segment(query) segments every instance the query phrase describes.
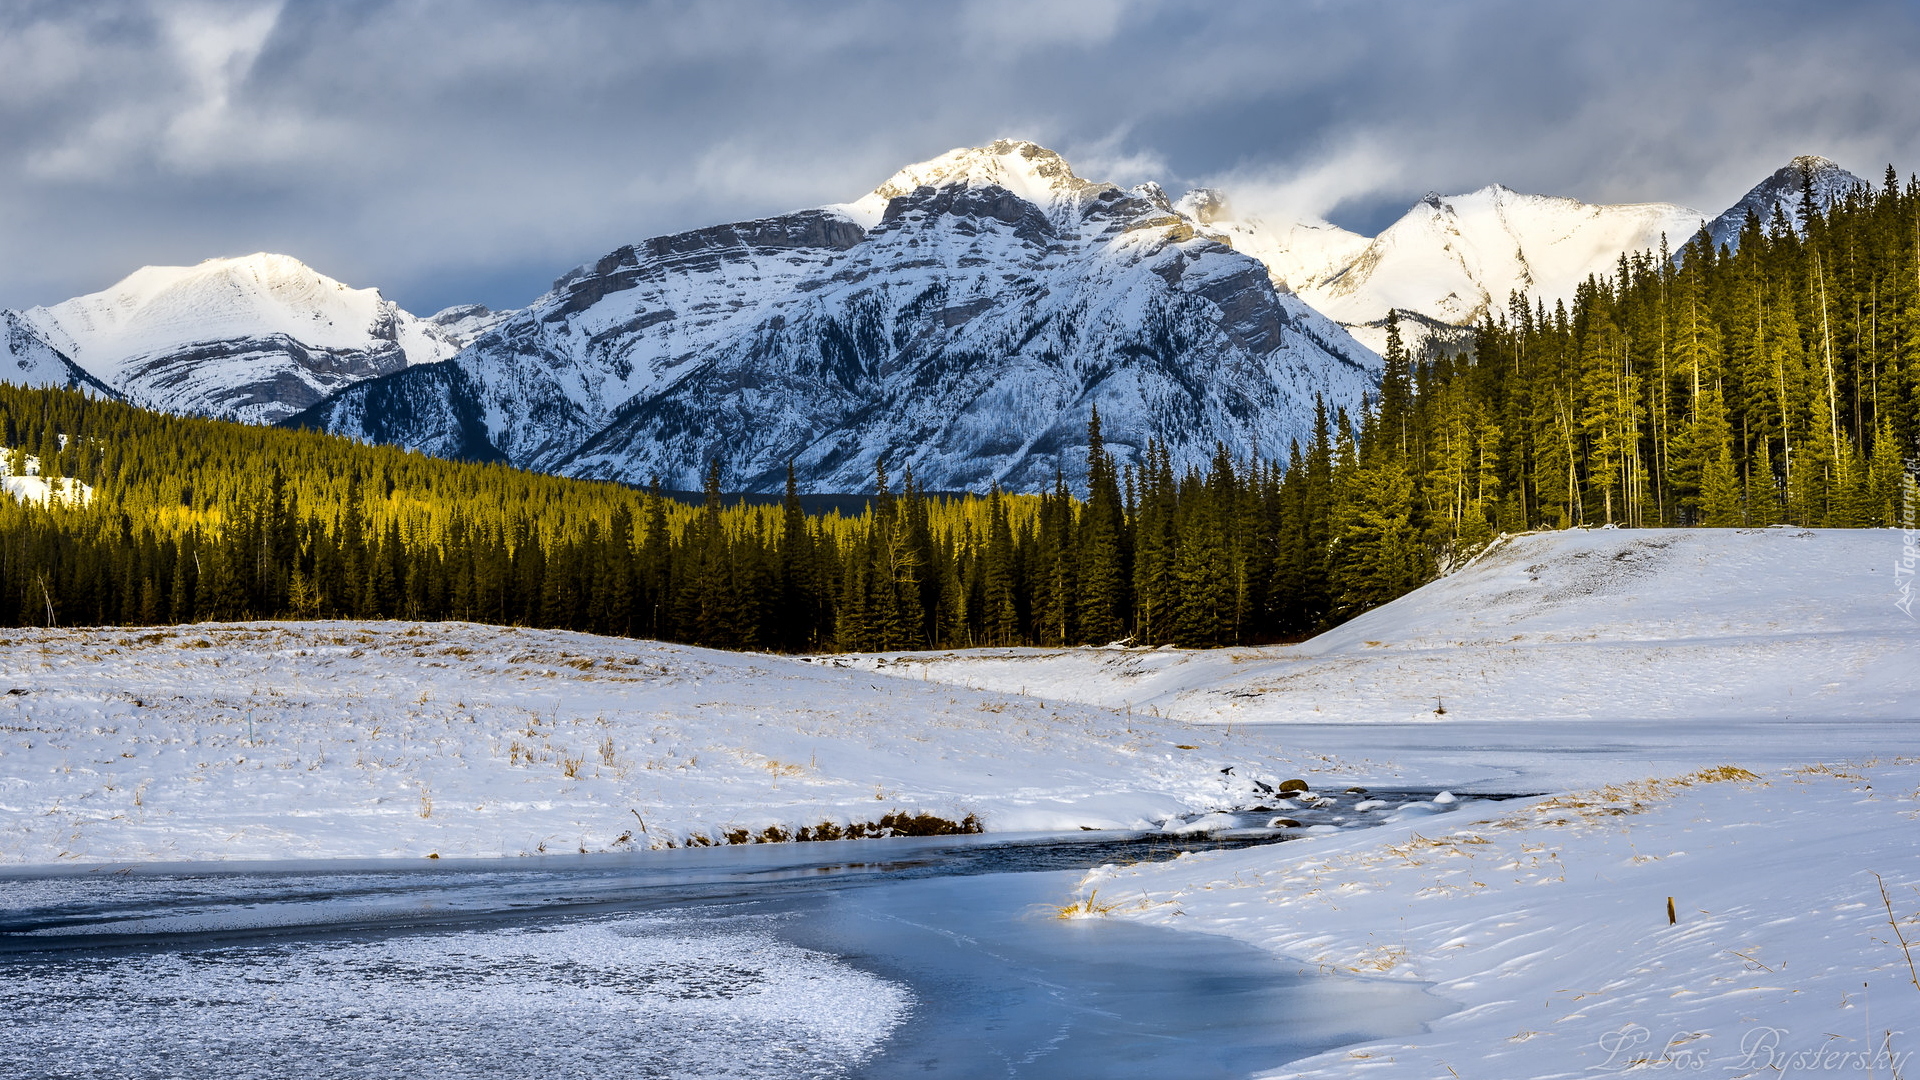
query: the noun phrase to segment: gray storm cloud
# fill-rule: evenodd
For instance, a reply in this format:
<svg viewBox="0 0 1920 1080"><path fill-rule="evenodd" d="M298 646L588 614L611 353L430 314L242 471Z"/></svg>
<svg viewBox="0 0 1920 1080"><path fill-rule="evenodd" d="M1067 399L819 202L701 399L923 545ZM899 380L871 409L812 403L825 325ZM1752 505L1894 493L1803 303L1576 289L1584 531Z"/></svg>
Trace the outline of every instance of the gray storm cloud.
<svg viewBox="0 0 1920 1080"><path fill-rule="evenodd" d="M1373 231L1425 190L1461 191L1492 183L1601 201L1673 200L1715 212L1794 153L1821 152L1867 176L1889 163L1920 169L1920 84L1920 25L1913 3L1693 3L1321 2L839 3L372 0L97 3L26 1L0 7L0 307L50 302L104 286L136 266L263 250L286 252L352 284L374 284L418 312L465 300L518 306L568 266L645 235L854 197L905 163L1009 134L1060 148L1086 174L1124 181L1228 182L1264 204Z"/></svg>

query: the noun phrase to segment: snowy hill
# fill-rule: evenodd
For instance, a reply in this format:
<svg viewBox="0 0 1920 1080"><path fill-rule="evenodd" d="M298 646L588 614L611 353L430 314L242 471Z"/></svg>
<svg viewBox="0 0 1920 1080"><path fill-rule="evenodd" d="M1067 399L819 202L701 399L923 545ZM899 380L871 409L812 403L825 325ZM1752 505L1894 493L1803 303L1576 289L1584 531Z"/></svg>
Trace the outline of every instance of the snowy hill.
<svg viewBox="0 0 1920 1080"><path fill-rule="evenodd" d="M1204 215L1209 232L1266 263L1274 278L1378 351L1385 346L1384 319L1392 308L1431 328L1469 325L1489 311L1501 312L1515 290L1547 303L1570 299L1587 276L1612 274L1622 253L1659 248L1663 234L1676 250L1699 228L1705 217L1696 211L1666 203L1595 205L1568 198L1524 194L1496 184L1468 194L1445 197L1430 193L1378 236L1370 239L1322 222L1273 222L1229 217L1230 197L1213 191L1192 192L1181 203Z"/></svg>
<svg viewBox="0 0 1920 1080"><path fill-rule="evenodd" d="M447 359L460 348L462 326L457 315L445 326L414 317L370 289L352 289L289 257L262 253L239 258L211 259L191 267L144 267L107 290L18 314L17 320L98 381L136 404L164 411L267 424L304 409L345 385L419 364Z"/></svg>
<svg viewBox="0 0 1920 1080"><path fill-rule="evenodd" d="M1909 663L1915 625L1898 607L1892 566L1900 551L1899 533L1886 530L1778 530L1592 530L1526 534L1502 541L1467 567L1300 645L1216 651L1146 650L990 650L918 655L904 661L910 674L985 688L1016 689L1098 705L1145 710L1195 722L1495 724L1583 720L1670 725L1712 719L1827 721L1912 718L1920 695L1920 670Z"/></svg>
<svg viewBox="0 0 1920 1080"><path fill-rule="evenodd" d="M1706 226L1716 246L1738 248L1741 231L1750 212L1757 217L1763 228L1769 226L1777 209L1794 230L1805 229L1802 214L1803 193L1810 194L1814 206L1823 212L1866 185L1865 181L1825 157L1806 155L1796 158L1754 187L1741 199Z"/></svg>
<svg viewBox="0 0 1920 1080"><path fill-rule="evenodd" d="M489 445L517 465L581 476L697 488L708 461L722 460L730 489L777 490L792 459L807 490L866 490L878 459L936 489L1044 488L1059 467L1073 478L1083 467L1087 413L1097 404L1121 460L1136 460L1150 436L1168 442L1180 464L1206 461L1218 439L1242 457L1279 452L1310 423L1314 394L1348 404L1374 383L1378 358L1297 297L1274 289L1263 264L1198 231L1152 184L1130 190L1079 178L1058 155L1030 143L1003 141L909 166L856 202L650 239L571 272L525 311L496 326L450 364L460 375L423 367L349 389L294 422L444 453L448 415L479 416ZM405 401L412 422L385 409L391 400Z"/></svg>

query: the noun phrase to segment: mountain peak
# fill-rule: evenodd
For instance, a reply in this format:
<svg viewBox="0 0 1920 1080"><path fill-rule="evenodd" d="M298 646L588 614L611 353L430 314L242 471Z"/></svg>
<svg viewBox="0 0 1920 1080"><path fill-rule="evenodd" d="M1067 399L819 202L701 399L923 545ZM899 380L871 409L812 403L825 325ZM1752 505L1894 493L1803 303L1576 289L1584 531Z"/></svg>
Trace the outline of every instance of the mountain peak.
<svg viewBox="0 0 1920 1080"><path fill-rule="evenodd" d="M1567 297L1591 274L1609 274L1621 253L1658 247L1662 235L1690 235L1704 216L1672 204L1589 204L1573 198L1523 193L1496 182L1466 194L1446 196L1430 192L1338 270L1300 288L1301 297L1330 317L1360 331L1359 339L1378 348L1381 336L1369 341L1367 331L1394 310L1415 314L1430 326L1467 326L1501 307L1516 290L1548 302Z"/></svg>
<svg viewBox="0 0 1920 1080"><path fill-rule="evenodd" d="M1110 184L1086 180L1077 176L1064 158L1056 152L1027 140L1000 139L981 147L958 147L934 158L904 167L866 196L853 203L835 207L869 228L878 222L889 200L910 195L919 188L999 187L1037 206L1056 222L1077 216L1093 194L1114 187Z"/></svg>
<svg viewBox="0 0 1920 1080"><path fill-rule="evenodd" d="M1210 225L1217 221L1233 220L1235 216L1230 199L1225 192L1214 188L1196 188L1185 193L1176 205L1178 211L1204 225Z"/></svg>
<svg viewBox="0 0 1920 1080"><path fill-rule="evenodd" d="M1034 202L1034 196L1050 197L1057 194L1107 186L1078 178L1067 161L1056 152L1029 141L1001 139L982 147L956 148L935 158L905 167L874 190L874 194L890 198L906 195L921 187L969 186L1000 186Z"/></svg>
<svg viewBox="0 0 1920 1080"><path fill-rule="evenodd" d="M20 314L43 340L96 379L145 407L269 423L306 407L345 383L453 355L459 345L452 337L406 313L371 288L352 288L283 253L258 252L243 256L211 258L190 266L145 266L103 290Z"/></svg>
<svg viewBox="0 0 1920 1080"><path fill-rule="evenodd" d="M1764 179L1706 227L1715 247L1737 247L1750 212L1765 226L1774 220L1776 210L1796 231L1806 228L1801 213L1803 199L1810 194L1814 207L1824 212L1868 184L1832 160L1818 155L1799 155Z"/></svg>

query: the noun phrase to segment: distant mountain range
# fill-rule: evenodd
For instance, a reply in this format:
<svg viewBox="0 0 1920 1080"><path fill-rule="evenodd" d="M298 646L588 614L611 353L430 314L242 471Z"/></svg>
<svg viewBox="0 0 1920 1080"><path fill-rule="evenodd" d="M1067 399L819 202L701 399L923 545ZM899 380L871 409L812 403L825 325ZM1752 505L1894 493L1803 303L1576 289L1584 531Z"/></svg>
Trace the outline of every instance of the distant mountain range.
<svg viewBox="0 0 1920 1080"><path fill-rule="evenodd" d="M720 460L729 490L775 491L791 460L805 491L864 491L881 462L896 475L909 466L927 488L1038 490L1084 469L1086 419L1094 407L1122 463L1139 463L1149 438L1168 445L1177 466L1201 465L1221 443L1238 457L1281 455L1311 428L1314 397L1349 407L1376 384L1387 312L1399 310L1413 336L1469 324L1519 291L1552 304L1627 251L1681 245L1705 223L1717 241L1735 243L1749 208L1766 220L1779 205L1795 225L1804 187L1822 209L1862 182L1824 158L1797 158L1716 219L1670 204L1599 206L1492 186L1460 197L1428 196L1372 239L1324 223L1236 217L1231 193L1200 189L1173 201L1153 183L1128 189L1078 177L1059 155L1029 142L1003 141L910 165L855 202L650 239L570 271L525 309L500 313L472 304L420 319L368 289L349 288L287 256L260 254L184 267L146 267L107 290L44 308L1 313L7 381L82 386L163 411L311 427L444 456L488 460L578 476L697 489L709 462Z"/></svg>
<svg viewBox="0 0 1920 1080"><path fill-rule="evenodd" d="M1427 195L1377 237L1369 238L1318 223L1274 226L1258 219L1234 220L1228 197L1212 192L1206 224L1251 252L1259 252L1279 283L1345 326L1374 348L1384 348L1386 315L1395 309L1414 322L1409 330L1470 325L1490 311L1503 311L1512 293L1520 292L1548 303L1570 298L1574 289L1591 274L1611 274L1622 252L1659 248L1663 235L1677 248L1706 221L1697 211L1669 204L1591 205L1574 199L1524 194L1495 184L1462 196Z"/></svg>

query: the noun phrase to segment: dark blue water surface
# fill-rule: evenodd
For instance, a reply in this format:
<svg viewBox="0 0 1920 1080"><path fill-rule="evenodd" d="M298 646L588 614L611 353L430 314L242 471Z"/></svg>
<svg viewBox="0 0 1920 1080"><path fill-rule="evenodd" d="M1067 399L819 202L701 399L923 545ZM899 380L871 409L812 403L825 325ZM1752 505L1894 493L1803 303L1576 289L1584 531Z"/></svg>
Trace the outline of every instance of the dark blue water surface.
<svg viewBox="0 0 1920 1080"><path fill-rule="evenodd" d="M1217 841L1094 834L1078 837L900 839L406 866L383 862L111 868L0 878L0 1070L5 1077L676 1077L1243 1077L1343 1043L1416 1030L1447 1007L1415 985L1313 973L1229 939L1108 919L1058 919L1084 869L1112 861L1167 858Z"/></svg>

